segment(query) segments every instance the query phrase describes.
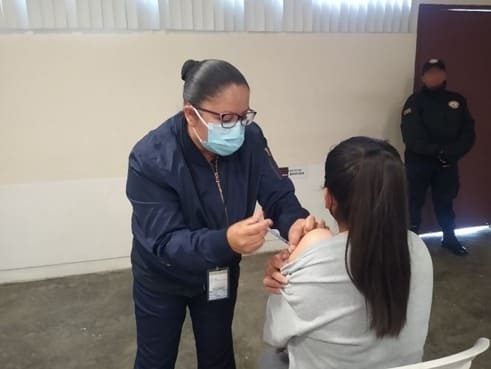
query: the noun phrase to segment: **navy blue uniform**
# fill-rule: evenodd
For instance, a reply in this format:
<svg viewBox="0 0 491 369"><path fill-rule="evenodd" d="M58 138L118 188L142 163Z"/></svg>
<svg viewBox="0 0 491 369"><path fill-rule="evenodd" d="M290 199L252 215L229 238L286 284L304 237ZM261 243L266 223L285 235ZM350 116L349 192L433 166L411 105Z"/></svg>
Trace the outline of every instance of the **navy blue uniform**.
<svg viewBox="0 0 491 369"><path fill-rule="evenodd" d="M231 326L238 282L240 256L231 249L226 238L226 231L229 226L252 215L258 201L262 207L266 217L271 218L284 237L295 220L306 217L309 213L301 207L295 195L292 182L281 175L259 127L255 123L246 128L244 145L235 153L226 157L217 157L214 162L208 162L192 141L187 132L187 124L182 111L140 140L130 154L127 184L127 195L133 207L132 225L133 243L131 256L134 279L134 293L138 348L135 369L173 368L177 353L181 328L187 306L190 310L198 355L198 368L235 368L232 341ZM230 271L230 295L229 299L207 302L207 274L210 269L228 267Z"/></svg>
<svg viewBox="0 0 491 369"><path fill-rule="evenodd" d="M409 97L403 108L401 129L404 142L406 146L405 158L409 189L410 215L411 229L417 232L421 222L421 210L424 203L428 188L431 188L433 204L437 219L445 235L452 237L455 226L455 216L453 208L453 200L457 195L459 187L458 162L472 147L475 141L474 122L469 112L465 98L457 93L448 91L443 88L436 90L431 90L425 88Z"/></svg>

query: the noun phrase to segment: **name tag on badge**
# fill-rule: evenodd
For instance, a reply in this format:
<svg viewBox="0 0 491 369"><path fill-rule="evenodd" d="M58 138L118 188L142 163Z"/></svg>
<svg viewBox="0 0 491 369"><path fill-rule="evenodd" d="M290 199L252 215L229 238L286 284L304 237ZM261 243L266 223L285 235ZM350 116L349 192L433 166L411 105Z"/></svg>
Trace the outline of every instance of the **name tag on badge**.
<svg viewBox="0 0 491 369"><path fill-rule="evenodd" d="M213 301L218 300L225 299L229 297L229 268L222 268L218 269L208 270L208 301Z"/></svg>

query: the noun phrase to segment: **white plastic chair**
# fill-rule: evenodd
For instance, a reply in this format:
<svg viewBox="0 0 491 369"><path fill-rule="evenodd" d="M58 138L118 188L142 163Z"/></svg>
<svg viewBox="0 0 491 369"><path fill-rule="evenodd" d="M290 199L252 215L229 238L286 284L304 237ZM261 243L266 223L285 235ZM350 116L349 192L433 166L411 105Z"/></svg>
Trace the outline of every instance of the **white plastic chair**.
<svg viewBox="0 0 491 369"><path fill-rule="evenodd" d="M490 345L490 340L487 338L479 338L472 348L466 350L459 353L438 359L420 363L399 367L390 369L467 369L471 368L471 365L474 358L488 349Z"/></svg>

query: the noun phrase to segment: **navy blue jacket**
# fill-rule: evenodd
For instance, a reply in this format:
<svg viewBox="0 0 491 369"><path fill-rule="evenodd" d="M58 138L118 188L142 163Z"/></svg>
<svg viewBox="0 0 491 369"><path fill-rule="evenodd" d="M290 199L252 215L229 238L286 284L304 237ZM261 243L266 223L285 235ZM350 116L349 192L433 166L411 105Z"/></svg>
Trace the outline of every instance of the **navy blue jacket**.
<svg viewBox="0 0 491 369"><path fill-rule="evenodd" d="M137 143L130 155L127 183L127 195L133 207L132 224L133 244L131 257L134 277L138 282L155 291L190 296L206 291L207 271L214 268L229 266L233 274L238 275L239 255L232 251L226 239L226 231L229 225L253 215L257 201L264 208L265 216L272 219L276 228L286 237L292 222L309 214L301 206L294 193L294 186L288 178L281 175L259 126L255 124L246 127L244 145L235 153L226 157L218 157L214 164L207 161L192 141L187 132L187 124L182 111L147 135ZM215 164L223 192L222 201L215 174Z"/></svg>

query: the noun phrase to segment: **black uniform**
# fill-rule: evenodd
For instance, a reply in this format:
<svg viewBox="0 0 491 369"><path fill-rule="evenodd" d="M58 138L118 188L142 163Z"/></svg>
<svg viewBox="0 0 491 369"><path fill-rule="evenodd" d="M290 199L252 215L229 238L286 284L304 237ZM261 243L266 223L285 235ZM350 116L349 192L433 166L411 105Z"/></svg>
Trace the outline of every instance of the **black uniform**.
<svg viewBox="0 0 491 369"><path fill-rule="evenodd" d="M465 98L459 94L448 91L444 88L433 90L423 87L423 89L409 97L402 111L402 122L401 127L403 139L406 146L405 158L409 189L410 215L411 229L417 232L421 222L421 210L425 200L427 189L431 187L434 210L440 226L444 232L444 238L454 238L455 216L453 209L453 200L457 195L459 187L458 162L472 147L475 141L474 121L469 112Z"/></svg>

